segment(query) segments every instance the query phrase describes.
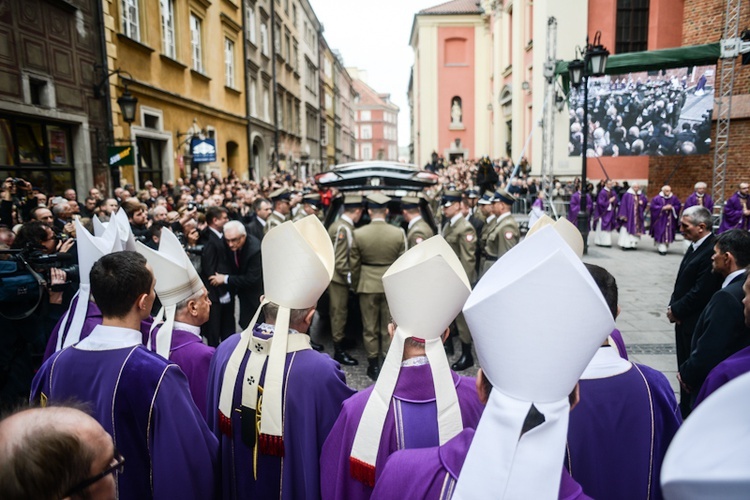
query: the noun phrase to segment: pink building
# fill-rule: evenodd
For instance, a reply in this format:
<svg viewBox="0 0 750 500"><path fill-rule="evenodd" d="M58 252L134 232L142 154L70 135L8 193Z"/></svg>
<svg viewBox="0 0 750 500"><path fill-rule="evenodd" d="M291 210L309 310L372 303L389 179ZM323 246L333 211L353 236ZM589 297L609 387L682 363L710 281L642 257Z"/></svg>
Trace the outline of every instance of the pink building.
<svg viewBox="0 0 750 500"><path fill-rule="evenodd" d="M377 160L398 161L398 119L399 107L390 101L390 94L378 93L361 80L354 78L353 86L358 95L354 103L356 148L355 155L358 160Z"/></svg>

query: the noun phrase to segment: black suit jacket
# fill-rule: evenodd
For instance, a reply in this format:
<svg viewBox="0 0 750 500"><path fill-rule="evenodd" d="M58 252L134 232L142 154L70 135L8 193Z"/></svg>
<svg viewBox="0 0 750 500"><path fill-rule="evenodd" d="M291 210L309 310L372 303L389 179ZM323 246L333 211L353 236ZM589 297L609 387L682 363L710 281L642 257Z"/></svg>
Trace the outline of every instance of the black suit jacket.
<svg viewBox="0 0 750 500"><path fill-rule="evenodd" d="M222 238L216 235L211 229L207 227L202 234L201 240L204 246L201 258L201 277L208 291L209 297L212 302L218 304L219 298L225 294L228 290L225 284L215 287L210 285L208 278L217 272L223 274L229 274L229 270L226 253L227 249Z"/></svg>
<svg viewBox="0 0 750 500"><path fill-rule="evenodd" d="M229 264L229 270L227 282L230 291L238 296L240 301L240 325L246 325L252 317L260 303L260 298L263 293L261 250L261 243L259 239L248 233L245 243L238 253L239 267L235 261L234 253L226 247L226 259Z"/></svg>
<svg viewBox="0 0 750 500"><path fill-rule="evenodd" d="M699 316L708 303L712 296L720 287L723 279L712 272L711 258L717 237L712 233L691 255L684 256L678 272L670 302L672 313L680 323L676 328L678 332L683 332L687 337L691 336Z"/></svg>
<svg viewBox="0 0 750 500"><path fill-rule="evenodd" d="M750 344L750 329L745 325L743 301L744 296L743 287L747 274L743 273L735 278L724 288L715 293L699 318L693 335L692 350L689 359L678 368L683 381L691 390L691 395L695 395L710 371L723 360Z"/></svg>
<svg viewBox="0 0 750 500"><path fill-rule="evenodd" d="M253 216L252 220L246 224L246 228L248 235L252 235L260 241L264 238L264 227L258 220L256 216Z"/></svg>

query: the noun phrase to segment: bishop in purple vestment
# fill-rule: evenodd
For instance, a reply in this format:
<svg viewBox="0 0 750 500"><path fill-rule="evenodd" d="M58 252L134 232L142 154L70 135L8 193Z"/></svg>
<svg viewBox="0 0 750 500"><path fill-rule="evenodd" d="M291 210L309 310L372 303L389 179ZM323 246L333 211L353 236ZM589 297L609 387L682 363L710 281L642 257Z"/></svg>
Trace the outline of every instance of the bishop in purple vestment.
<svg viewBox="0 0 750 500"><path fill-rule="evenodd" d="M650 207L651 219L651 234L655 242L658 246L658 252L662 255L666 255L669 244L674 241L676 232L678 228L678 215L680 212L681 202L672 192L670 186L664 185L661 190L651 201Z"/></svg>
<svg viewBox="0 0 750 500"><path fill-rule="evenodd" d="M595 243L600 246L611 246L611 231L617 230L618 224L617 217L619 200L617 195L612 188L613 184L612 180L608 179L603 187L597 195L595 210L595 216L596 232Z"/></svg>
<svg viewBox="0 0 750 500"><path fill-rule="evenodd" d="M648 204L648 198L641 192L639 183L633 183L633 185L622 195L618 211L618 220L620 224L620 234L618 243L624 250L636 248L641 235L645 233L644 222L644 215L645 209Z"/></svg>
<svg viewBox="0 0 750 500"><path fill-rule="evenodd" d="M572 476L592 498L621 499L645 498L650 499L662 499L659 483L661 463L672 438L681 424L681 414L671 386L663 374L646 366L635 364L622 359L614 347L604 346L598 350L580 380L580 402L570 415L566 465Z"/></svg>
<svg viewBox="0 0 750 500"><path fill-rule="evenodd" d="M430 368L426 358L412 358L411 363L424 361L424 363L402 367L381 436L376 465L376 483L389 455L403 449L434 447L439 444L437 410L435 402L435 391ZM324 445L321 457L321 490L323 499L368 499L374 490L350 475L350 456L356 432L366 404L373 390L372 386L345 400L338 418ZM458 375L452 372L464 427L474 429L478 423L483 407L476 392L475 379ZM409 496L396 495L405 498Z"/></svg>
<svg viewBox="0 0 750 500"><path fill-rule="evenodd" d="M567 216L568 220L578 227L578 217L581 207L581 195L580 191L577 191L571 195L570 204ZM593 206L591 195L587 193L586 198L586 211L588 218L587 224L590 224L592 214Z"/></svg>
<svg viewBox="0 0 750 500"><path fill-rule="evenodd" d="M71 302L68 309L69 313L62 316L52 331L46 347L43 360L45 361L54 354L57 348L58 338L62 337L63 341L66 337L73 319L73 311L75 311L79 298L77 295ZM81 340L87 337L96 326L102 323L102 316L98 307L93 301L89 301L87 310L80 336Z"/></svg>
<svg viewBox="0 0 750 500"><path fill-rule="evenodd" d="M214 497L217 443L193 401L184 375L178 366L147 350L142 344L142 332L137 329L141 321L147 317L155 298L153 277L144 257L134 252L118 252L103 257L95 263L91 272L91 290L103 315L102 324L95 327L89 336L75 345L53 354L44 364L34 379L30 400L43 405L74 400L89 405L92 415L113 437L116 447L127 460L127 469L117 478L118 498L123 499L177 498L209 499Z"/></svg>
<svg viewBox="0 0 750 500"><path fill-rule="evenodd" d="M750 371L750 347L746 347L724 360L711 370L703 383L694 403L694 407L696 407L720 387L732 380Z"/></svg>
<svg viewBox="0 0 750 500"><path fill-rule="evenodd" d="M695 189L694 193L690 194L684 203L683 210L693 206L703 206L712 213L714 204L710 194L706 194L707 184L704 182L699 182L695 184Z"/></svg>
<svg viewBox="0 0 750 500"><path fill-rule="evenodd" d="M750 229L750 204L748 200L750 189L749 184L744 182L739 184L739 190L728 199L724 206L721 224L716 234L720 234L729 230L737 228L746 230Z"/></svg>
<svg viewBox="0 0 750 500"><path fill-rule="evenodd" d="M318 466L322 447L339 413L342 403L355 392L345 384L345 375L341 370L339 364L326 355L309 348L309 335L290 330L289 341L302 340L307 342L307 348L287 353L284 371L283 398L284 451L282 457L263 453L259 448L257 413L242 405L242 386L248 382L240 377L235 384L232 405L230 435L224 434L218 411L221 384L229 358L240 340L240 334L232 335L220 344L212 361L209 373L208 400L208 424L219 439L220 451L222 499L273 498L282 499L311 499L320 498L319 470ZM274 325L260 324L254 328L250 348L243 357L239 372L243 374L248 363L253 356L267 355L267 341L273 337ZM262 394L268 359L266 358L259 386ZM259 345L257 338L264 344L258 354L253 350ZM258 404L262 412L262 395Z"/></svg>

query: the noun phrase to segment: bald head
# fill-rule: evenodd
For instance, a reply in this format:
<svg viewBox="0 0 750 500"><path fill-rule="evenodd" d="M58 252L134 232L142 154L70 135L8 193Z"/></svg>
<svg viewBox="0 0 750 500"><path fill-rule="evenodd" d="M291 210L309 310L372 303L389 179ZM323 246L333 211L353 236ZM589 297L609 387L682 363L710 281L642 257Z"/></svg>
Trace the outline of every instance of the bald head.
<svg viewBox="0 0 750 500"><path fill-rule="evenodd" d="M70 490L87 479L100 473L108 467L114 456L113 440L96 420L78 409L62 407L23 409L0 421L0 490L7 499L23 498L54 499L64 498ZM86 498L103 499L115 498L115 483L113 475L108 475L85 489ZM77 494L70 498L80 498Z"/></svg>

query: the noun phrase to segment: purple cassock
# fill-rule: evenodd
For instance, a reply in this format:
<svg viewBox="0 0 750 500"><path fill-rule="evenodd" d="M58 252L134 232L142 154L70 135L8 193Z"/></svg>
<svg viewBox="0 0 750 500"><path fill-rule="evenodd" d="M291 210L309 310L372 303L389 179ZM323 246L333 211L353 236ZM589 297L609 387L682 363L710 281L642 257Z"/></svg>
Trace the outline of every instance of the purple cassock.
<svg viewBox="0 0 750 500"><path fill-rule="evenodd" d="M595 221L601 220L601 227L602 231L612 231L616 230L618 226L617 222L618 200L615 192L605 187L598 193L595 210ZM613 196L615 197L615 201L609 201Z"/></svg>
<svg viewBox="0 0 750 500"><path fill-rule="evenodd" d="M221 432L218 412L221 384L228 361L240 339L240 333L229 337L220 344L211 363L209 374L207 418L209 425L219 439L221 467L222 499L241 499L254 498L313 499L320 498L320 482L319 463L322 446L340 411L342 403L355 392L345 384L345 375L339 365L327 355L308 349L287 354L284 382L283 411L284 457L263 455L258 448L257 434L260 420L252 410L241 408L243 382L239 376L234 391L231 416L231 437ZM248 350L241 363L239 373L243 375L252 351ZM272 338L256 326L252 335L264 339ZM266 367L264 365L259 388L264 383ZM301 335L290 331L290 335ZM242 412L248 410L244 417Z"/></svg>
<svg viewBox="0 0 750 500"><path fill-rule="evenodd" d="M207 385L210 362L216 349L203 344L200 334L200 328L175 321L172 336L169 360L179 366L187 378L194 401L202 416L206 419L206 403ZM156 336L162 324L155 328L152 340L152 346L155 341Z"/></svg>
<svg viewBox="0 0 750 500"><path fill-rule="evenodd" d="M709 194L705 194L702 196L700 196L695 192L689 195L684 204L683 210L695 205L706 207L711 213L713 210L714 202Z"/></svg>
<svg viewBox="0 0 750 500"><path fill-rule="evenodd" d="M681 414L673 391L664 374L651 368L624 361L612 347L600 347L580 379L580 401L570 414L566 465L572 476L592 498L613 499L662 499L659 480L662 461L671 440L681 424Z"/></svg>
<svg viewBox="0 0 750 500"><path fill-rule="evenodd" d="M618 217L621 227L625 227L628 233L632 235L640 235L645 233L644 222L644 213L645 209L648 204L648 198L642 193L638 194L631 190L629 190L622 195L619 206L618 213Z"/></svg>
<svg viewBox="0 0 750 500"><path fill-rule="evenodd" d="M115 447L128 460L125 469L116 479L119 500L168 499L214 499L216 488L217 441L193 402L186 377L177 365L170 363L141 345L141 332L134 330L99 325L86 340L53 354L44 364L34 379L30 401L44 405L78 401L89 405L93 416L113 438Z"/></svg>
<svg viewBox="0 0 750 500"><path fill-rule="evenodd" d="M694 408L697 406L720 387L733 379L750 371L750 347L746 347L727 358L712 369L703 383L694 403Z"/></svg>
<svg viewBox="0 0 750 500"><path fill-rule="evenodd" d="M577 226L578 222L577 220L581 207L581 194L579 190L571 195L570 204L567 216L568 220ZM586 210L589 217L589 222L591 217L593 207L593 203L590 194L586 194Z"/></svg>
<svg viewBox="0 0 750 500"><path fill-rule="evenodd" d="M674 195L665 198L661 193L655 196L651 201L650 207L651 219L651 234L656 243L670 243L674 241L676 232L678 228L678 214L680 213L681 201ZM667 205L671 205L672 209L662 209Z"/></svg>
<svg viewBox="0 0 750 500"><path fill-rule="evenodd" d="M724 206L721 224L716 234L720 234L731 229L739 228L740 229L750 229L750 217L743 215L743 210L750 207L750 201L748 196L744 196L738 191L729 198Z"/></svg>
<svg viewBox="0 0 750 500"><path fill-rule="evenodd" d="M376 483L389 455L403 449L433 447L439 445L438 421L434 386L429 363L417 366L402 367L394 392L390 410L386 416L375 466ZM320 461L322 499L356 500L369 498L373 489L352 477L350 473L350 456L357 431L366 404L373 390L372 386L347 399L340 414L324 445ZM464 428L476 428L484 408L477 395L475 379L458 375L451 371L456 389Z"/></svg>
<svg viewBox="0 0 750 500"><path fill-rule="evenodd" d="M447 500L452 497L460 473L474 435L474 429L466 427L463 431L442 446L398 451L389 457L380 478L377 482L371 498L375 499L389 500L398 498ZM580 485L562 468L559 500L585 500L591 498L585 495Z"/></svg>

